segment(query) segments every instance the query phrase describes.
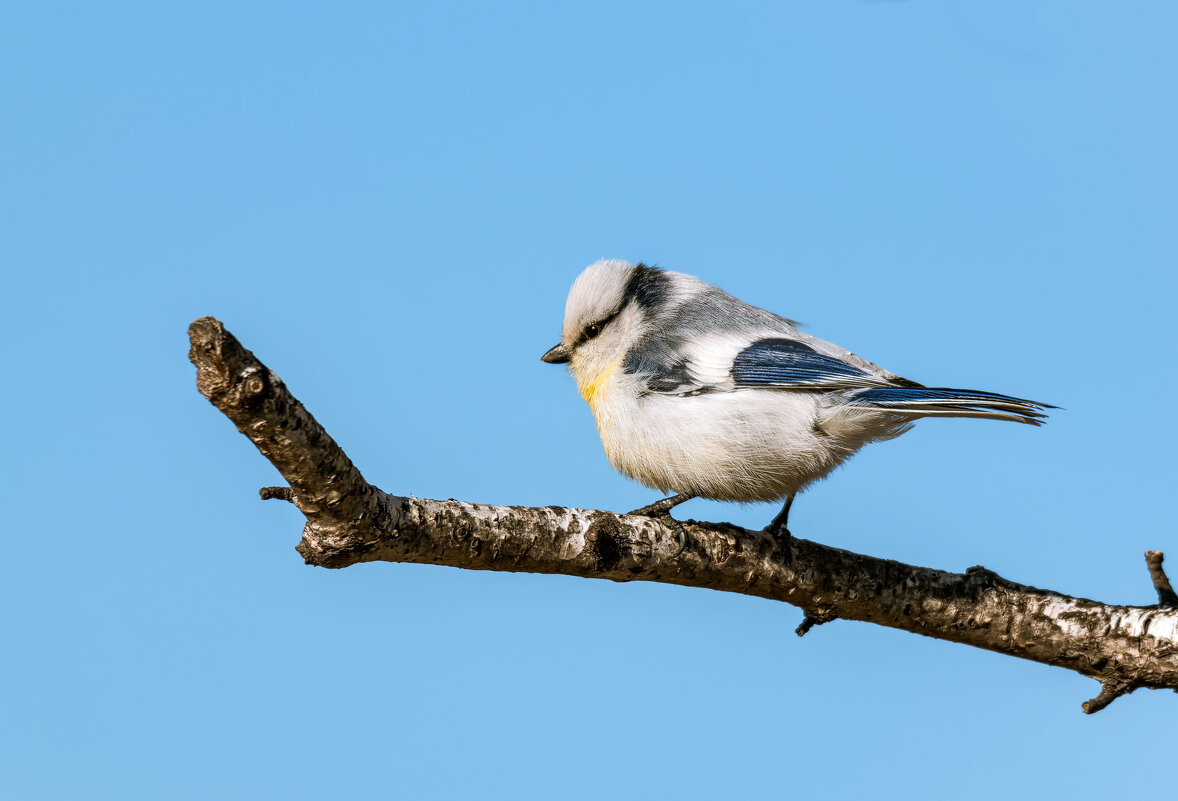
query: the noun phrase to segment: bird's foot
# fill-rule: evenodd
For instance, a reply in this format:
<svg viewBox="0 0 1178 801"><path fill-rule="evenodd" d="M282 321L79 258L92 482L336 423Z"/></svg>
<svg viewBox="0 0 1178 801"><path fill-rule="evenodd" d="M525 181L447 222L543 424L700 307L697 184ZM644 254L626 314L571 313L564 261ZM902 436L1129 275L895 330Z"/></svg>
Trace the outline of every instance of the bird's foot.
<svg viewBox="0 0 1178 801"><path fill-rule="evenodd" d="M669 526L676 531L679 546L671 558L675 558L685 550L687 542L686 530L680 522L671 516L670 510L679 504L691 498L687 495L675 495L632 511L626 514L652 518Z"/></svg>
<svg viewBox="0 0 1178 801"><path fill-rule="evenodd" d="M792 542L792 535L788 528L788 516L794 500L794 496L790 496L786 501L782 509L764 530L777 540L783 551L783 559L786 564L791 564L793 555Z"/></svg>
<svg viewBox="0 0 1178 801"><path fill-rule="evenodd" d="M792 563L793 552L791 533L787 527L783 526L776 527L771 524L763 530L774 537L782 549L784 563L788 564Z"/></svg>
<svg viewBox="0 0 1178 801"><path fill-rule="evenodd" d="M669 516L670 510L676 506L690 499L691 496L681 495L675 495L660 500L656 502L629 512L626 514L652 517Z"/></svg>
<svg viewBox="0 0 1178 801"><path fill-rule="evenodd" d="M767 527L766 531L776 539L777 544L781 545L781 551L782 561L790 565L794 560L794 538L787 528L775 529Z"/></svg>

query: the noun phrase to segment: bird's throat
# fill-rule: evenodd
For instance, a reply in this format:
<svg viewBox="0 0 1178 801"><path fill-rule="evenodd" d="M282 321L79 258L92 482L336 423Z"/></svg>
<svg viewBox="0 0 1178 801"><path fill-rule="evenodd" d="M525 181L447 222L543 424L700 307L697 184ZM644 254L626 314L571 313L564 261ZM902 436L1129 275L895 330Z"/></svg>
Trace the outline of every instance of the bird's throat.
<svg viewBox="0 0 1178 801"><path fill-rule="evenodd" d="M611 363L604 369L595 373L591 373L583 368L579 369L577 365L573 364L573 370L580 394L596 414L600 405L608 393L611 384L619 369L620 359Z"/></svg>

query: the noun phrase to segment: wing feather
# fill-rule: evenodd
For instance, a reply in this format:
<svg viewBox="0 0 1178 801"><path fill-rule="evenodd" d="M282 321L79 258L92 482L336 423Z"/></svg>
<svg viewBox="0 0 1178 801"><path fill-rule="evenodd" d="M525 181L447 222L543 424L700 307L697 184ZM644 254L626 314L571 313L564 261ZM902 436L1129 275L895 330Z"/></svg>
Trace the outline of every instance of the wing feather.
<svg viewBox="0 0 1178 801"><path fill-rule="evenodd" d="M807 390L830 390L894 386L888 379L868 372L833 356L820 353L801 341L778 337L759 340L737 354L732 364L731 374L735 387L785 388Z"/></svg>

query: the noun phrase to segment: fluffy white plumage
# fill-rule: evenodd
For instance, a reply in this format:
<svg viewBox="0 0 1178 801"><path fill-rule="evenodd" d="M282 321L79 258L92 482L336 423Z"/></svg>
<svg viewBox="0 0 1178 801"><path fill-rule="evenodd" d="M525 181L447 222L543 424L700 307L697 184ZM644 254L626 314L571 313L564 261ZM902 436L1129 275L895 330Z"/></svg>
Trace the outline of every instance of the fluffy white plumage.
<svg viewBox="0 0 1178 801"><path fill-rule="evenodd" d="M581 393L591 407L608 459L622 474L665 492L739 502L784 500L827 474L867 443L899 436L922 416L978 417L1041 424L1043 404L985 392L925 387L895 375L835 345L802 333L794 322L742 302L694 277L618 260L603 260L589 266L576 280L568 295L561 342L544 355L545 362L568 363Z"/></svg>

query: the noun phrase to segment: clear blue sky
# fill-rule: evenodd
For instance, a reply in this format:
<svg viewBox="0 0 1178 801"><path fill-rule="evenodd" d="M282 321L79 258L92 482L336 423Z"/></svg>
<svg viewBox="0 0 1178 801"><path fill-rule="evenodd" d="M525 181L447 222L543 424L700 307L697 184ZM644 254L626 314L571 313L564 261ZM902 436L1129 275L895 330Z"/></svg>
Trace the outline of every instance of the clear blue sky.
<svg viewBox="0 0 1178 801"><path fill-rule="evenodd" d="M1065 406L1044 429L976 421L928 421L900 440L873 447L798 501L791 524L799 537L952 571L981 563L1012 579L1111 602L1152 602L1143 550L1178 551L1174 521L1176 244L1178 8L1173 2L829 2L781 4L10 3L0 24L0 343L6 380L0 720L0 795L14 799L139 798L953 798L1123 796L1172 761L1178 695L1141 691L1090 719L1078 712L1097 684L1057 669L862 624L837 622L797 640L798 609L762 600L677 587L383 564L331 571L302 566L298 511L255 495L278 474L195 390L185 328L194 317L216 315L286 381L375 483L391 492L486 502L633 509L655 496L612 472L569 376L538 358L557 338L566 289L583 265L603 256L639 259L698 275L916 381L1013 393ZM681 514L761 527L775 510L695 501Z"/></svg>

